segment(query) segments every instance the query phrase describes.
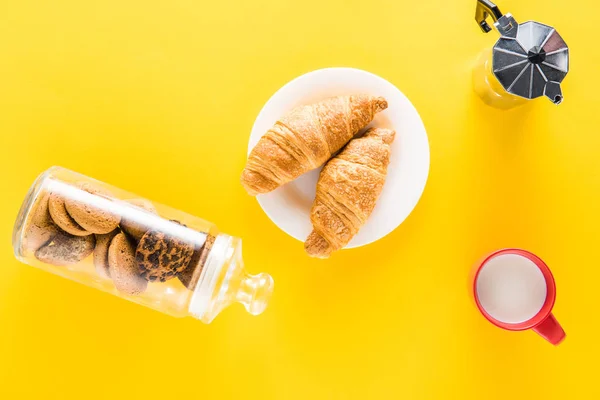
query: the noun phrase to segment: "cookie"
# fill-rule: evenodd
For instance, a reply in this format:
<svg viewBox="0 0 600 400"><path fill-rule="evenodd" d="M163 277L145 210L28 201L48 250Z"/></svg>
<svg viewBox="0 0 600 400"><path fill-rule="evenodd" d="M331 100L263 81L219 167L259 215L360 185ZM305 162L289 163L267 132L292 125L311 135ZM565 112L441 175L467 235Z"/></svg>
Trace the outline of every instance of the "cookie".
<svg viewBox="0 0 600 400"><path fill-rule="evenodd" d="M63 232L59 232L44 245L35 252L35 257L45 263L58 266L63 266L75 264L81 261L91 254L94 249L95 243L95 239L93 235L83 236L75 236Z"/></svg>
<svg viewBox="0 0 600 400"><path fill-rule="evenodd" d="M123 217L121 221L121 228L129 235L137 241L139 241L144 234L150 229L149 225L142 221L140 213L136 213L135 218L127 218L128 213L126 208L123 213ZM156 215L157 213L156 209L150 201L143 199L132 199L124 201L132 205L136 208L147 212Z"/></svg>
<svg viewBox="0 0 600 400"><path fill-rule="evenodd" d="M145 291L147 287L147 281L140 277L135 258L135 248L124 233L119 232L112 240L109 246L108 255L109 273L117 290L123 293L131 295L139 294Z"/></svg>
<svg viewBox="0 0 600 400"><path fill-rule="evenodd" d="M208 235L205 243L199 250L195 251L193 256L187 268L180 272L177 276L184 286L190 290L194 290L197 284L213 244L216 238L212 235Z"/></svg>
<svg viewBox="0 0 600 400"><path fill-rule="evenodd" d="M136 251L136 258L139 269L143 277L150 281L154 281L158 280L162 282L173 278L187 267L194 253L194 244L175 237L169 236L162 232L150 230L141 238Z"/></svg>
<svg viewBox="0 0 600 400"><path fill-rule="evenodd" d="M29 211L25 224L23 239L23 247L32 252L34 252L45 244L60 231L58 227L53 222L49 212L48 201L50 194L46 191L41 191L34 201Z"/></svg>
<svg viewBox="0 0 600 400"><path fill-rule="evenodd" d="M56 193L51 193L49 197L48 204L49 211L54 223L67 233L77 236L84 236L92 234L80 226L68 213L65 206L65 201L63 197Z"/></svg>
<svg viewBox="0 0 600 400"><path fill-rule="evenodd" d="M106 234L116 229L120 222L120 216L104 208L100 208L94 205L71 198L65 200L65 207L68 213L76 223L89 232L99 234ZM109 193L87 182L77 184L78 188L88 193L101 197L110 197Z"/></svg>
<svg viewBox="0 0 600 400"><path fill-rule="evenodd" d="M96 235L96 245L93 254L94 255L93 259L95 268L98 275L106 279L110 279L110 274L108 260L108 253L109 247L113 239L120 231L116 230L108 234Z"/></svg>

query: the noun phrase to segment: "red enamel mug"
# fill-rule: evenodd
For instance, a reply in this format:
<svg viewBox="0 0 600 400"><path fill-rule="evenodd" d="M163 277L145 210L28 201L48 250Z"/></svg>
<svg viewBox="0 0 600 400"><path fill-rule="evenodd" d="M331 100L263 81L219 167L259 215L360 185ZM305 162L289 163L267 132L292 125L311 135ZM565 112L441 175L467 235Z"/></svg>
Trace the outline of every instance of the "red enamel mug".
<svg viewBox="0 0 600 400"><path fill-rule="evenodd" d="M477 307L484 317L493 324L506 330L517 331L531 329L554 345L561 343L566 335L563 329L551 312L555 303L556 289L554 278L548 266L537 256L527 251L518 249L503 249L495 252L486 257L476 268L473 277L473 294Z"/></svg>

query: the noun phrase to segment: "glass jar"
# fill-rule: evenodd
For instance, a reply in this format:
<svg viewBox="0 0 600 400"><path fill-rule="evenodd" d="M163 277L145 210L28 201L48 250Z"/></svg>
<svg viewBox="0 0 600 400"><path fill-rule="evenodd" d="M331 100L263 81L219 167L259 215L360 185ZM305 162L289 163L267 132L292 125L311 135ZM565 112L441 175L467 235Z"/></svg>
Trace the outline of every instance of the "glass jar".
<svg viewBox="0 0 600 400"><path fill-rule="evenodd" d="M474 68L472 78L474 90L477 94L487 105L504 110L511 109L522 105L526 103L526 99L512 94L506 91L502 86L496 77L493 72L493 50L490 48L481 52Z"/></svg>
<svg viewBox="0 0 600 400"><path fill-rule="evenodd" d="M257 315L264 311L273 289L273 279L265 273L251 277L244 270L241 249L241 239L221 234L213 224L185 213L143 198L60 167L53 167L38 177L24 200L13 231L13 244L15 255L22 262L177 317L191 316L209 324L221 310L234 302L241 302L250 314Z"/></svg>

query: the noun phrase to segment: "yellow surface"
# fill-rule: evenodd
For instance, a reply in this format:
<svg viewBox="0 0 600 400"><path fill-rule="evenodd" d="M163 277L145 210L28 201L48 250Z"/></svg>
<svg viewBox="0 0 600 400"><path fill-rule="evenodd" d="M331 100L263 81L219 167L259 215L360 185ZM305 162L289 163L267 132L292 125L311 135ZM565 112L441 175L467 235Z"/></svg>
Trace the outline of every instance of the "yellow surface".
<svg viewBox="0 0 600 400"><path fill-rule="evenodd" d="M218 398L313 399L499 399L586 399L599 398L597 320L599 270L597 259L600 185L599 131L600 96L598 34L600 22L597 2L501 1L501 8L523 22L532 18L555 26L571 47L571 71L564 84L565 101L558 108L543 98L508 113L486 107L471 91L471 68L481 50L495 42L497 33L482 34L473 19L475 1L343 0L271 1L18 0L0 4L0 170L3 195L0 200L0 399L214 399ZM369 247L343 252L326 262L307 259L300 244L277 229L238 184L252 122L266 100L284 83L303 73L326 66L350 66L369 70L393 82L415 103L427 127L431 149L431 174L423 198L410 218L392 234ZM11 226L23 196L37 174L55 163L217 222L223 231L244 237L246 262L251 271L269 271L277 283L271 305L265 314L254 319L240 307L229 309L208 326L192 319L174 319L15 262L10 245ZM496 329L479 315L471 301L467 280L469 268L485 253L508 245L535 251L550 265L559 285L555 313L567 332L567 341L555 349L532 332L512 333Z"/></svg>

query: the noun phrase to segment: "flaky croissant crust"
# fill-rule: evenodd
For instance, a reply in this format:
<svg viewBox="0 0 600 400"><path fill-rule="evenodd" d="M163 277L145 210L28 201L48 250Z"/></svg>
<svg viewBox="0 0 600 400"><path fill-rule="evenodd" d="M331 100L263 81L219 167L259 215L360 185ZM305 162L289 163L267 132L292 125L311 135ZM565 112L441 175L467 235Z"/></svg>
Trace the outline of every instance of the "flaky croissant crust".
<svg viewBox="0 0 600 400"><path fill-rule="evenodd" d="M387 129L369 129L362 138L352 140L342 152L328 162L323 169L318 180L316 197L311 212L311 221L313 225L313 230L305 242L305 249L309 255L314 257L327 258L333 252L346 246L366 222L372 212L384 186L391 152L391 144L395 137L395 131Z"/></svg>
<svg viewBox="0 0 600 400"><path fill-rule="evenodd" d="M301 175L320 166L338 151L362 129L368 125L377 113L387 108L387 101L383 98L359 94L357 95L333 97L314 104L297 107L280 119L259 141L250 154L241 178L241 183L249 194L254 195L270 192L278 187L295 179Z"/></svg>

